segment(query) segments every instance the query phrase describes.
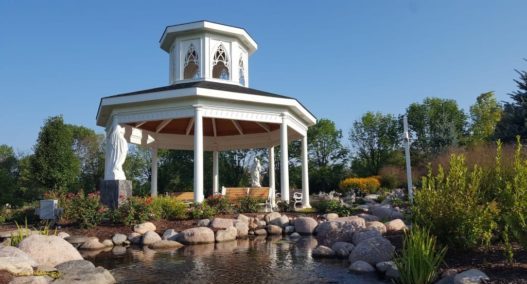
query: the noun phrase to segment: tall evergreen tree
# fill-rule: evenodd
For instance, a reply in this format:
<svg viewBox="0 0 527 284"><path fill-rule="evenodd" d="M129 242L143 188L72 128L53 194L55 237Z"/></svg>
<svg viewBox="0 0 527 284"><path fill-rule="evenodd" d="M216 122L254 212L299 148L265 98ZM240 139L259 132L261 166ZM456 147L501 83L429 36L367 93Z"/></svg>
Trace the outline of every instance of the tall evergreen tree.
<svg viewBox="0 0 527 284"><path fill-rule="evenodd" d="M518 89L510 94L509 95L513 102L506 102L504 105L504 109L502 117L496 128L495 138L500 139L505 142L514 142L516 136L519 135L523 141L527 141L527 71L522 71L514 70L519 74L520 78L514 81L517 85Z"/></svg>

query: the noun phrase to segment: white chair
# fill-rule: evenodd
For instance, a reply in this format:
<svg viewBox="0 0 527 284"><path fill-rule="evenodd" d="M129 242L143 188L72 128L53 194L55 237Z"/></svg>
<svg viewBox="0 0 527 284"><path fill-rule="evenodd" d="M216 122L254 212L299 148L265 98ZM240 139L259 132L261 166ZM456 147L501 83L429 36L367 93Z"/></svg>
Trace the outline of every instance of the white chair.
<svg viewBox="0 0 527 284"><path fill-rule="evenodd" d="M294 207L295 209L297 204L303 205L302 204L302 202L303 196L301 192L294 192L293 197L294 203Z"/></svg>

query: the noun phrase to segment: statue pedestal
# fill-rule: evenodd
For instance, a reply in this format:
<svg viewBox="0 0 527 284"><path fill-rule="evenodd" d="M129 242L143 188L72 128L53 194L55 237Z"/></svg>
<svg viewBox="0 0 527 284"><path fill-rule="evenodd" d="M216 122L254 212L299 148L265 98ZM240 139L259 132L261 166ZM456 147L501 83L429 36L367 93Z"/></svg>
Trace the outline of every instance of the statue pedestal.
<svg viewBox="0 0 527 284"><path fill-rule="evenodd" d="M132 196L132 182L128 180L102 180L100 186L101 189L100 196L101 203L112 209L120 207L128 198Z"/></svg>

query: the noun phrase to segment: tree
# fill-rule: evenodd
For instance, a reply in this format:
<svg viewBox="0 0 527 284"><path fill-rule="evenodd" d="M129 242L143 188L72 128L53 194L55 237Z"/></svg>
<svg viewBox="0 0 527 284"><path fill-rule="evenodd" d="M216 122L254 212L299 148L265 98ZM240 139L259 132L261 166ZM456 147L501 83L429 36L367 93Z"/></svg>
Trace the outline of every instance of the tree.
<svg viewBox="0 0 527 284"><path fill-rule="evenodd" d="M513 102L506 102L504 105L503 114L500 121L496 127L495 138L500 139L505 142L514 142L516 136L519 135L523 141L527 140L527 71L522 71L514 70L519 74L520 78L514 81L519 89L509 94Z"/></svg>
<svg viewBox="0 0 527 284"><path fill-rule="evenodd" d="M19 205L21 202L21 198L16 194L17 186L16 182L17 180L17 167L18 161L11 146L4 145L0 145L0 209L4 204L8 203L12 205Z"/></svg>
<svg viewBox="0 0 527 284"><path fill-rule="evenodd" d="M416 135L416 139L412 144L413 159L421 161L425 158L429 158L438 154L448 147L460 145L465 137L466 115L458 106L455 100L436 98L427 98L421 103L412 103L407 110L408 120L410 130Z"/></svg>
<svg viewBox="0 0 527 284"><path fill-rule="evenodd" d="M352 170L360 176L366 176L377 175L382 166L394 163L394 159L400 151L400 144L401 130L400 125L396 117L392 115L379 113L368 112L359 119L353 123L353 127L350 132L350 140L352 147L355 151L355 157L352 163Z"/></svg>
<svg viewBox="0 0 527 284"><path fill-rule="evenodd" d="M73 140L73 134L71 128L64 124L63 116L55 116L47 119L40 131L34 151L34 155L32 161L32 168L37 182L43 187L47 189L57 191L57 190L64 191L76 182L80 172L80 164L74 153L72 148Z"/></svg>
<svg viewBox="0 0 527 284"><path fill-rule="evenodd" d="M471 138L472 142L479 142L486 141L493 137L497 124L500 120L502 115L502 107L497 101L493 92L487 92L478 96L475 104L470 107L470 114L472 122L470 129L471 129Z"/></svg>
<svg viewBox="0 0 527 284"><path fill-rule="evenodd" d="M78 187L86 192L91 192L97 190L99 183L103 178L104 172L104 154L103 147L104 135L98 135L91 129L82 126L72 125L68 125L72 132L73 139L72 146L73 151L80 164L80 175L78 178Z"/></svg>

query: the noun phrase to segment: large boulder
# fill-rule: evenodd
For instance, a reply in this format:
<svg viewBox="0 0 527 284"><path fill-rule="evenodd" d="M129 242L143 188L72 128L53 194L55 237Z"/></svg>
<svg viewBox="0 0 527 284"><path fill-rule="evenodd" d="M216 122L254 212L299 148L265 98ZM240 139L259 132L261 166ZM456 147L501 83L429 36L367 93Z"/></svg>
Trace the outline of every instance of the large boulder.
<svg viewBox="0 0 527 284"><path fill-rule="evenodd" d="M350 222L340 222L332 221L330 222L323 222L317 227L316 232L317 238L321 244L328 246L332 246L336 242L352 242L353 233L360 229L356 223Z"/></svg>
<svg viewBox="0 0 527 284"><path fill-rule="evenodd" d="M267 214L266 214L264 218L264 221L268 224L272 222L276 219L277 219L281 218L281 214L278 212L272 212Z"/></svg>
<svg viewBox="0 0 527 284"><path fill-rule="evenodd" d="M349 270L356 273L368 273L375 272L375 268L369 263L364 261L359 260L354 262L350 265Z"/></svg>
<svg viewBox="0 0 527 284"><path fill-rule="evenodd" d="M161 240L149 245L148 247L152 249L169 249L178 248L183 246L182 244L176 241L168 240Z"/></svg>
<svg viewBox="0 0 527 284"><path fill-rule="evenodd" d="M369 208L369 212L373 215L377 217L381 220L386 220L401 219L403 218L403 214L392 207L393 206L387 205L375 205L377 206L372 206Z"/></svg>
<svg viewBox="0 0 527 284"><path fill-rule="evenodd" d="M245 238L248 236L249 228L247 223L243 222L237 222L235 225L235 227L237 231L237 237L240 238Z"/></svg>
<svg viewBox="0 0 527 284"><path fill-rule="evenodd" d="M87 250L99 250L105 248L107 246L100 242L98 238L91 238L88 240L80 246L80 249Z"/></svg>
<svg viewBox="0 0 527 284"><path fill-rule="evenodd" d="M149 231L154 231L156 230L156 226L153 223L149 222L145 222L140 224L135 225L133 229L133 231L142 235Z"/></svg>
<svg viewBox="0 0 527 284"><path fill-rule="evenodd" d="M283 228L285 234L290 234L294 232L295 232L295 227L290 225L286 226L285 225L284 230Z"/></svg>
<svg viewBox="0 0 527 284"><path fill-rule="evenodd" d="M386 228L387 232L398 232L402 231L406 229L406 226L404 222L400 219L395 219L385 223Z"/></svg>
<svg viewBox="0 0 527 284"><path fill-rule="evenodd" d="M65 238L63 238L75 247L77 248L90 239L94 238L93 237L79 236L70 236Z"/></svg>
<svg viewBox="0 0 527 284"><path fill-rule="evenodd" d="M335 219L334 221L351 225L357 229L365 228L366 227L366 223L364 219L360 217L356 216L349 216L345 217L340 217Z"/></svg>
<svg viewBox="0 0 527 284"><path fill-rule="evenodd" d="M454 284L474 284L485 283L490 280L488 276L486 274L479 270L475 269L471 269L458 274L454 277Z"/></svg>
<svg viewBox="0 0 527 284"><path fill-rule="evenodd" d="M368 222L379 221L379 217L365 213L361 213L356 216L363 218L366 222Z"/></svg>
<svg viewBox="0 0 527 284"><path fill-rule="evenodd" d="M370 229L379 231L380 234L383 234L387 232L387 230L386 226L382 223L378 221L372 221L366 223L366 229Z"/></svg>
<svg viewBox="0 0 527 284"><path fill-rule="evenodd" d="M299 217L294 220L295 231L299 233L300 234L313 234L318 224L316 220L310 217Z"/></svg>
<svg viewBox="0 0 527 284"><path fill-rule="evenodd" d="M235 227L231 226L232 227L229 227L224 230L219 230L216 232L215 241L218 242L222 242L235 240L237 236L237 230Z"/></svg>
<svg viewBox="0 0 527 284"><path fill-rule="evenodd" d="M239 214L237 218L238 222L242 222L248 224L249 224L251 218L245 215L241 214Z"/></svg>
<svg viewBox="0 0 527 284"><path fill-rule="evenodd" d="M9 284L48 284L52 282L53 280L54 279L48 276L23 276L21 277L17 277L12 280Z"/></svg>
<svg viewBox="0 0 527 284"><path fill-rule="evenodd" d="M346 242L335 242L332 246L331 248L335 253L336 256L342 258L347 258L353 249L354 247L354 245L350 243Z"/></svg>
<svg viewBox="0 0 527 284"><path fill-rule="evenodd" d="M11 256L8 256L4 257L0 257L0 271L4 270L7 271L12 274L25 274L25 275L34 273L33 272L33 266L34 262L27 258L21 257Z"/></svg>
<svg viewBox="0 0 527 284"><path fill-rule="evenodd" d="M365 261L373 265L380 262L384 261L388 261L392 259L394 254L395 248L388 240L382 237L373 237L362 241L357 244L354 249L350 252L349 259L350 263L360 260Z"/></svg>
<svg viewBox="0 0 527 284"><path fill-rule="evenodd" d="M53 282L55 284L65 284L69 283L86 284L112 284L116 282L114 278L109 271L101 267L95 267L91 262L82 260L83 261L70 261L57 266L56 267L60 273L60 277Z"/></svg>
<svg viewBox="0 0 527 284"><path fill-rule="evenodd" d="M214 232L210 228L204 227L195 227L197 228L192 228L185 230L178 234L177 239L180 242L186 245L198 244L209 243L214 243L215 239Z"/></svg>
<svg viewBox="0 0 527 284"><path fill-rule="evenodd" d="M161 238L156 232L152 231L147 231L143 236L142 240L142 244L145 246L148 246L162 240Z"/></svg>
<svg viewBox="0 0 527 284"><path fill-rule="evenodd" d="M320 245L313 249L312 252L312 257L317 258L330 258L335 256L335 252L330 248L326 246Z"/></svg>
<svg viewBox="0 0 527 284"><path fill-rule="evenodd" d="M7 257L14 257L19 258L28 262L31 266L35 267L39 265L38 264L34 259L24 252L18 248L16 247L11 246L7 246L5 247L1 247L0 250L0 258Z"/></svg>
<svg viewBox="0 0 527 284"><path fill-rule="evenodd" d="M54 266L67 261L76 260L82 260L82 257L75 247L60 237L54 236L35 235L37 234L26 237L19 243L18 248L23 251L41 265Z"/></svg>
<svg viewBox="0 0 527 284"><path fill-rule="evenodd" d="M267 230L265 229L257 229L259 230L255 230L254 233L255 235L259 236L263 236L267 235Z"/></svg>
<svg viewBox="0 0 527 284"><path fill-rule="evenodd" d="M268 225L267 228L268 234L271 235L281 235L282 233L282 227L275 225Z"/></svg>
<svg viewBox="0 0 527 284"><path fill-rule="evenodd" d="M209 226L211 222L210 219L202 219L198 221L197 224L198 227L207 227Z"/></svg>
<svg viewBox="0 0 527 284"><path fill-rule="evenodd" d="M275 225L280 227L283 228L288 225L289 225L289 218L285 215L281 215L280 218L277 218L272 220L267 224Z"/></svg>
<svg viewBox="0 0 527 284"><path fill-rule="evenodd" d="M128 241L133 244L141 244L142 239L142 235L136 232L133 232L129 234L127 238Z"/></svg>
<svg viewBox="0 0 527 284"><path fill-rule="evenodd" d="M338 218L339 218L338 214L334 213L326 213L328 214L324 214L323 217L328 221L333 221L337 219Z"/></svg>
<svg viewBox="0 0 527 284"><path fill-rule="evenodd" d="M178 232L173 229L169 229L165 230L162 236L162 239L165 240L174 240L176 237L178 233Z"/></svg>
<svg viewBox="0 0 527 284"><path fill-rule="evenodd" d="M123 234L117 233L113 235L112 240L114 244L120 246L118 245L123 245L123 243L127 240L127 236Z"/></svg>
<svg viewBox="0 0 527 284"><path fill-rule="evenodd" d="M214 218L210 224L209 226L214 229L219 229L221 230L226 229L230 227L233 227L233 219L219 218Z"/></svg>
<svg viewBox="0 0 527 284"><path fill-rule="evenodd" d="M365 229L367 230L362 230L355 232L352 238L352 242L356 245L365 240L371 238L376 237L380 237L382 236L380 232L377 230L369 229Z"/></svg>

